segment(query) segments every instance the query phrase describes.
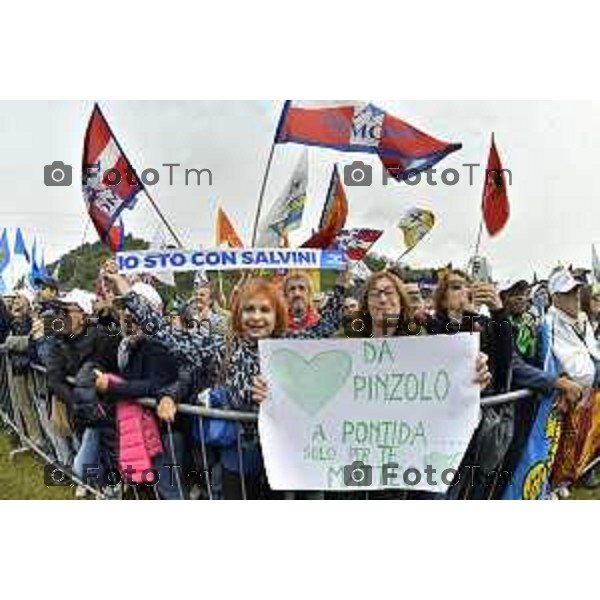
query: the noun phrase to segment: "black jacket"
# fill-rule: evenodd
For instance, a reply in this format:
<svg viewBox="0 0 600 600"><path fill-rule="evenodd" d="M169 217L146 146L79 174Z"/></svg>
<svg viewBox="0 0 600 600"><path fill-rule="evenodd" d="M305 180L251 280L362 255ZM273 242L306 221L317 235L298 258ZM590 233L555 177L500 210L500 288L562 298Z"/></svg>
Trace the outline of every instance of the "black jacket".
<svg viewBox="0 0 600 600"><path fill-rule="evenodd" d="M483 407L479 425L467 449L459 470L461 474L459 482L448 490L447 497L453 499L460 498L483 499L493 497L500 485L497 470L502 463L513 438L515 417L514 405L510 403L496 406ZM506 392L510 389L512 372L511 368L513 353L512 326L504 310L493 311L490 318L472 313L465 314L460 323L449 318L447 314L440 314L428 322L427 329L430 334L450 334L459 332L480 332L480 350L489 356L488 366L492 376L492 382L482 395L494 395Z"/></svg>
<svg viewBox="0 0 600 600"><path fill-rule="evenodd" d="M125 380L119 383L111 383L109 390L111 399L121 399L151 397L157 397L165 386L176 381L178 376L178 366L176 360L171 354L151 338L144 337L137 340L132 344L126 365L120 374Z"/></svg>
<svg viewBox="0 0 600 600"><path fill-rule="evenodd" d="M73 401L71 385L67 382L67 377L74 377L84 363L89 362L97 363L99 368L108 372L117 372L117 349L121 338L115 335L111 336L103 327L90 327L81 334L73 338L66 336L57 336L51 346L47 362L48 383L50 391L71 406Z"/></svg>
<svg viewBox="0 0 600 600"><path fill-rule="evenodd" d="M480 332L480 350L488 356L488 367L492 376L492 382L485 392L485 395L493 395L505 392L510 389L511 375L511 369L513 354L512 326L504 310L492 311L491 318L473 313L465 313L460 323L448 317L447 313L441 313L430 319L426 325L427 333L431 335L442 334L454 334L460 332Z"/></svg>

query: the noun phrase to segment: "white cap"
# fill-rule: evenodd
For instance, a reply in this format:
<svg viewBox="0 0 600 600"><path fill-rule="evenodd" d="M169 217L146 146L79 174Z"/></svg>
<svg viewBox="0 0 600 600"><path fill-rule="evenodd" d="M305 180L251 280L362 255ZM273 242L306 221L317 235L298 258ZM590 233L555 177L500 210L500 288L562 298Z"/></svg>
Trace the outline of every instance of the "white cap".
<svg viewBox="0 0 600 600"><path fill-rule="evenodd" d="M60 298L59 302L66 305L77 305L83 312L85 314L92 315L94 307L94 302L96 298L95 294L76 288L75 288Z"/></svg>
<svg viewBox="0 0 600 600"><path fill-rule="evenodd" d="M143 298L153 309L160 313L163 313L163 302L161 297L154 287L146 283L138 282L131 287L131 291Z"/></svg>
<svg viewBox="0 0 600 600"><path fill-rule="evenodd" d="M508 291L518 286L521 287L529 287L529 283L524 279L506 279L498 283L498 291L501 293Z"/></svg>
<svg viewBox="0 0 600 600"><path fill-rule="evenodd" d="M32 305L35 297L34 293L32 291L25 288L23 288L16 291L16 295L18 295L24 297L28 302L30 306Z"/></svg>
<svg viewBox="0 0 600 600"><path fill-rule="evenodd" d="M566 269L560 269L551 275L548 285L548 290L551 295L558 293L568 293L577 287L582 285L582 283L576 279L570 271Z"/></svg>

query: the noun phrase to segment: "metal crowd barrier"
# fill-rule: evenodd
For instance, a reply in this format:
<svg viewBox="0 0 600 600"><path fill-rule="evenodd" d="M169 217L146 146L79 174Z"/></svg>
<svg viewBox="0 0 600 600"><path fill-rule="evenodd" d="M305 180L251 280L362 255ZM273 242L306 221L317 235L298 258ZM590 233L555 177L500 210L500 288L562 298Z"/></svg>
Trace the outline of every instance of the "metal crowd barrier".
<svg viewBox="0 0 600 600"><path fill-rule="evenodd" d="M28 389L31 400L31 405L41 436L41 440L31 440L31 432L27 432L27 419L23 414L23 407L18 405L15 400L14 387L18 376L13 372L12 363L6 352L0 350L0 418L5 424L18 438L19 446L10 453L10 458L14 459L20 453L30 451L36 454L47 464L70 464L76 451L77 440L66 438L58 428L52 414L53 400L48 388L45 367L32 364L24 375L19 376L25 378L25 388L20 381L21 390ZM203 419L220 419L236 422L240 424L257 422L257 414L216 409L201 405L179 404L178 413L201 418L199 432L204 432ZM205 485L199 495L204 499L214 499L219 497L219 489L214 480L215 474L211 468L209 456L211 451L204 442L203 434L197 456L193 458L194 466L201 466ZM530 390L519 390L500 395L482 398L481 406L490 406L529 399L534 395ZM243 464L242 427L238 427L237 438L241 477L241 490L243 499L247 498ZM83 487L98 498L102 499L106 497L102 489L88 485L69 472L69 476L75 484ZM173 429L168 424L167 431L168 450L173 464L178 464L175 457ZM174 469L179 495L184 498L184 490L179 469ZM138 399L138 403L153 409L157 406L157 400L150 398ZM324 493L308 494L309 498L322 498ZM136 486L131 486L134 499L139 498ZM588 466L589 470L600 462L600 457ZM296 495L288 492L285 497L292 500ZM158 493L154 485L154 496L158 498ZM307 497L306 493L301 497Z"/></svg>

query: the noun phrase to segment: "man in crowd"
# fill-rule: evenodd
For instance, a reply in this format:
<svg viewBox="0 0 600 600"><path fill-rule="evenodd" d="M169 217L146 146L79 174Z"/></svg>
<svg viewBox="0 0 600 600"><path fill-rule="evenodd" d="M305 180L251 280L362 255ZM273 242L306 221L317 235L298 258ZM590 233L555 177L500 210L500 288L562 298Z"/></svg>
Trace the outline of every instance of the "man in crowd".
<svg viewBox="0 0 600 600"><path fill-rule="evenodd" d="M190 307L190 315L197 324L200 329L204 330L208 333L222 334L226 333L228 320L223 314L219 313L214 310L214 298L213 289L211 283L203 274L199 272L194 281L194 295Z"/></svg>
<svg viewBox="0 0 600 600"><path fill-rule="evenodd" d="M552 328L552 350L560 365L561 371L576 383L583 388L589 388L598 385L599 376L600 352L594 336L594 332L587 316L581 309L581 299L580 295L582 283L576 279L568 269L561 269L553 273L549 281L548 290L552 299L552 304L547 313L548 323Z"/></svg>
<svg viewBox="0 0 600 600"><path fill-rule="evenodd" d="M421 292L420 288L418 283L414 282L404 283L404 287L409 303L409 309L412 316L423 315L425 307L424 301Z"/></svg>
<svg viewBox="0 0 600 600"><path fill-rule="evenodd" d="M312 299L313 296L312 283L308 275L302 272L294 272L287 275L283 283L283 291L288 309L288 329L291 331L301 331L317 324L320 320L320 316L313 304Z"/></svg>
<svg viewBox="0 0 600 600"><path fill-rule="evenodd" d="M110 332L92 320L95 296L80 289L74 289L59 300L61 317L50 324L51 332L55 339L50 348L47 363L47 373L49 390L56 395L59 400L66 404L67 411L72 419L77 405L74 389L68 378L76 377L84 365L92 363L109 372L117 372L117 351L120 340L120 336ZM97 464L101 441L97 431L85 426L81 427L75 422L76 432L81 438L81 444L73 466L75 473L82 477L84 464Z"/></svg>
<svg viewBox="0 0 600 600"><path fill-rule="evenodd" d="M348 317L359 310L360 305L359 301L355 298L351 296L345 298L343 311L344 317Z"/></svg>
<svg viewBox="0 0 600 600"><path fill-rule="evenodd" d="M513 328L514 351L512 365L512 389L527 389L547 394L555 390L561 391L565 400L565 407L576 402L581 396L582 388L564 372L557 376L546 372L543 367L543 360L538 349L541 333L536 318L528 311L530 286L526 280L506 280L499 285L500 296L505 307L507 316ZM538 408L538 396L518 401L515 405L515 413L513 439L504 460L502 471L514 472L530 433Z"/></svg>

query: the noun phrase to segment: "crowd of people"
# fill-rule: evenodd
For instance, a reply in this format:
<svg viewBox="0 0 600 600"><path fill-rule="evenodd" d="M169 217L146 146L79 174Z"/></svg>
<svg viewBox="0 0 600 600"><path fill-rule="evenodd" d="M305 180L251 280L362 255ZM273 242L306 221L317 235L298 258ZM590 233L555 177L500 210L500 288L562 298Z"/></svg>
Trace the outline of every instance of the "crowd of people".
<svg viewBox="0 0 600 600"><path fill-rule="evenodd" d="M393 268L372 273L366 280L353 280L350 271L342 271L330 293L315 295L311 275L297 270L274 280L243 274L227 300L215 290L209 279L199 272L189 301L165 303L150 278L133 281L119 274L110 258L100 266L95 294L77 288L67 291L49 276L36 282L36 293L22 289L0 301L0 339L9 369L11 413L22 434L69 468L82 481L98 487L104 497L120 496L128 486L150 490L162 499L239 498L264 499L280 497L268 485L255 421L200 420L183 412L180 406L201 404L243 413L257 413L260 403L268 401L267 384L260 372L258 341L266 338L315 339L338 337L442 335L479 331L481 351L473 368L473 380L480 386L482 397L524 388L543 395L556 389L559 409L565 413L577 405L586 389L597 386L600 373L600 289L568 269L558 267L543 281L510 280L496 284L474 280L461 269L444 269L432 291L417 281L404 281ZM535 393L525 400L482 406L480 423L462 462L479 466L470 478L460 480L442 497L468 499L501 498L506 481L489 473L513 473L536 416L538 398ZM552 352L561 367L557 376L545 370L539 330L546 323L552 323ZM31 382L31 364L45 367L50 405L40 411ZM158 474L157 481L143 481L138 474L152 469ZM156 398L156 409L143 408L136 399ZM410 492L401 497L438 498L442 495ZM125 465L136 465L136 475L126 478ZM88 486L77 486L76 496L85 496ZM371 497L399 497L399 493L381 493ZM594 485L593 471L585 477L587 485ZM116 471L122 475L117 484L110 476ZM182 475L192 472L199 476L191 478Z"/></svg>

